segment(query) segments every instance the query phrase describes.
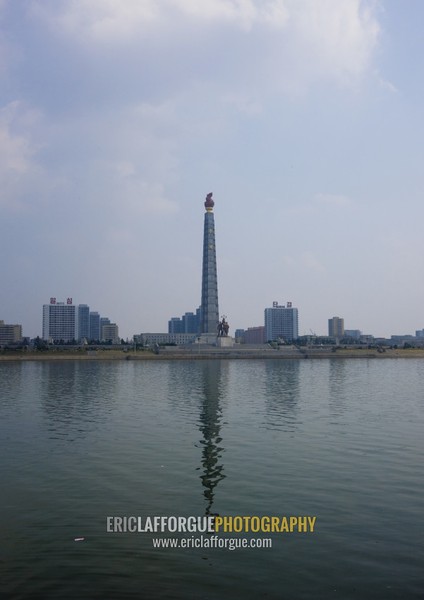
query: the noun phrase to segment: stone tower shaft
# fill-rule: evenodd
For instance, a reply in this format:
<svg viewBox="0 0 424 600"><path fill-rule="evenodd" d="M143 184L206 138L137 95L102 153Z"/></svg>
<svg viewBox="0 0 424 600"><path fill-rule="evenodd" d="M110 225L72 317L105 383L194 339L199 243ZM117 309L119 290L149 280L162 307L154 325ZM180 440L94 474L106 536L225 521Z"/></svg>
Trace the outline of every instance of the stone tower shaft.
<svg viewBox="0 0 424 600"><path fill-rule="evenodd" d="M203 249L202 284L201 315L201 334L208 334L216 336L219 319L218 298L217 268L215 238L215 227L213 210L214 202L212 199L212 193L207 195L205 205L204 226Z"/></svg>

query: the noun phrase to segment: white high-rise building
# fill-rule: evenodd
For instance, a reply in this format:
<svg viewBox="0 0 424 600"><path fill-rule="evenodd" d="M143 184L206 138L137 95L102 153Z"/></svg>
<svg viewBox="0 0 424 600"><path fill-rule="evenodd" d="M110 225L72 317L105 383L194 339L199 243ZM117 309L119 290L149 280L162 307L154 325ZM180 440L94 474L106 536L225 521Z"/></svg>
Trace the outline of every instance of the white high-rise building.
<svg viewBox="0 0 424 600"><path fill-rule="evenodd" d="M293 307L291 302L287 302L287 306L279 305L278 302L273 302L272 308L266 308L264 312L265 316L265 341L279 341L290 342L298 338L298 309Z"/></svg>
<svg viewBox="0 0 424 600"><path fill-rule="evenodd" d="M55 298L50 298L50 304L43 305L43 331L42 336L44 340L52 340L56 342L62 341L67 342L78 339L78 319L77 306L72 303L72 298L68 298L66 302L57 302Z"/></svg>

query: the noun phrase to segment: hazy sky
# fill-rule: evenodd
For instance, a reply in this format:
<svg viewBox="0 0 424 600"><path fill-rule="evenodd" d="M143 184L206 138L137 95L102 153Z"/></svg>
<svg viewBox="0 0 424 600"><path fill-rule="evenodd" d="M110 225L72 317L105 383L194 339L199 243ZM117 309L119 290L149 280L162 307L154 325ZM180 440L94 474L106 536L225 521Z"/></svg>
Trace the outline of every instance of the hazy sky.
<svg viewBox="0 0 424 600"><path fill-rule="evenodd" d="M329 316L345 317L345 327L377 335L412 333L424 327L424 150L423 1L411 0L0 0L0 250L0 320L23 323L24 335L41 335L42 305L52 297L87 304L119 325L122 338L144 331L167 331L168 320L200 305L204 196L214 192L220 314L226 314L232 329L263 324L263 310L275 300L299 307L299 333L326 333Z"/></svg>

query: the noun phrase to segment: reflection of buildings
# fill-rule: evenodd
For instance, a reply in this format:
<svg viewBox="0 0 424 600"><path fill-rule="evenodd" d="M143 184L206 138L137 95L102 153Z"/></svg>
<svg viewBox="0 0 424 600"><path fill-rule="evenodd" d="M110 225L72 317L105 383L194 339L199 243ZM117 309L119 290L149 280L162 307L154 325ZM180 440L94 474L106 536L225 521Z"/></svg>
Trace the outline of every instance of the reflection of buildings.
<svg viewBox="0 0 424 600"><path fill-rule="evenodd" d="M300 370L303 366L303 362L296 360L287 360L278 365L272 362L264 361L265 375L265 405L267 418L265 424L267 429L276 429L289 432L295 431L298 427L298 407L300 392Z"/></svg>
<svg viewBox="0 0 424 600"><path fill-rule="evenodd" d="M202 368L203 391L203 398L201 406L200 419L200 431L202 435L200 442L203 448L201 461L203 469L201 477L202 484L204 488L204 495L207 503L205 511L206 516L212 514L212 507L214 499L215 489L219 482L225 478L224 470L224 466L219 463L224 450L221 445L222 439L220 435L222 412L220 404L220 387L222 378L220 361L210 361L198 366Z"/></svg>
<svg viewBox="0 0 424 600"><path fill-rule="evenodd" d="M47 420L47 428L49 437L56 439L65 437L73 440L86 438L91 432L99 429L108 417L108 410L118 396L119 379L115 376L111 376L111 369L107 362L99 361L44 361L35 365L34 370L37 375L33 379L36 390L35 395L40 394L43 413Z"/></svg>
<svg viewBox="0 0 424 600"><path fill-rule="evenodd" d="M227 376L230 368L229 361L208 360L206 361L164 361L160 363L163 372L167 364L167 375L160 378L161 382L168 381L168 396L170 400L171 412L176 411L181 414L184 423L191 423L195 422L200 432L200 437L194 430L194 440L195 456L194 460L196 477L200 479L202 486L206 515L212 514L215 497L216 489L220 481L226 477L222 460L223 450L221 432L223 417L223 403L227 395ZM193 482L192 486L196 488L197 484Z"/></svg>
<svg viewBox="0 0 424 600"><path fill-rule="evenodd" d="M347 360L330 360L328 367L329 368L328 375L328 398L330 413L330 417L333 419L338 419L342 417L346 411L348 404L348 398L352 388L349 384L348 380L350 375L350 369L351 363Z"/></svg>

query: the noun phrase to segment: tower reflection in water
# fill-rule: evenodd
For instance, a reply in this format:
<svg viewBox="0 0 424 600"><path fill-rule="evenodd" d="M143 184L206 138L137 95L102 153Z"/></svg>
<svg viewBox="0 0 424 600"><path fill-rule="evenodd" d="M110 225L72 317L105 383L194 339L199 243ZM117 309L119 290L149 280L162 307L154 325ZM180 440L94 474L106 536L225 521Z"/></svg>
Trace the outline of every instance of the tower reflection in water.
<svg viewBox="0 0 424 600"><path fill-rule="evenodd" d="M214 514L212 510L214 499L215 489L220 481L225 478L224 467L220 462L224 450L220 433L222 422L222 409L221 405L223 378L221 361L215 360L206 362L201 365L202 375L203 398L200 407L200 430L202 437L200 444L202 448L201 467L198 468L203 472L200 476L204 489L203 491L206 502L205 516Z"/></svg>

